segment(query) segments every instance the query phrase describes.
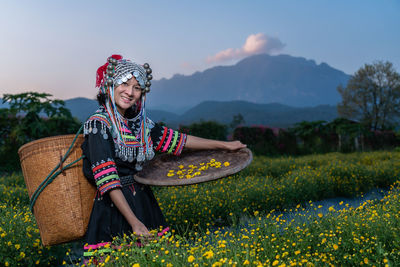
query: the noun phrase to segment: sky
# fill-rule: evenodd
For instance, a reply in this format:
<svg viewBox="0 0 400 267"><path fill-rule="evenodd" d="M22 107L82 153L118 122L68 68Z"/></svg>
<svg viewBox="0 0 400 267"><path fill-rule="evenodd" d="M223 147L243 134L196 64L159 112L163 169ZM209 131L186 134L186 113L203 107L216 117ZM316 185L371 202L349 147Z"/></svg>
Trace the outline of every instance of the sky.
<svg viewBox="0 0 400 267"><path fill-rule="evenodd" d="M286 0L277 1L261 0L205 0L199 1L169 0L139 1L117 0L113 1L93 0L80 1L74 0L37 0L33 1L23 0L15 1L0 0L0 98L5 94L14 94L28 91L45 92L58 99L68 99L78 97L94 98L97 92L95 88L95 74L98 67L106 62L108 56L118 54L142 64L148 62L153 70L154 79L170 78L175 74L189 75L219 65L231 65L248 56L261 53L267 53L272 55L285 54L315 60L317 64L324 62L348 74L354 74L361 66L380 60L392 62L396 70L400 73L400 0L377 1L367 0L308 1Z"/></svg>

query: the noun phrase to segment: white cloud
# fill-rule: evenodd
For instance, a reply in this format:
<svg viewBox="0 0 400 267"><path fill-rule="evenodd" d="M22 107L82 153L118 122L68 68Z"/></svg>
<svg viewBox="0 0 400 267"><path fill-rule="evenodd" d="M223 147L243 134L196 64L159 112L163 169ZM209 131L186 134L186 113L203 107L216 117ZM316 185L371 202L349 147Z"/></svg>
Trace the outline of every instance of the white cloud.
<svg viewBox="0 0 400 267"><path fill-rule="evenodd" d="M225 50L219 52L213 56L209 56L207 59L207 63L212 63L232 60L235 59L239 59L253 55L257 54L266 53L271 54L276 53L282 50L285 45L278 38L270 37L262 33L257 34L253 34L248 36L245 43L243 47L234 49L235 48L229 48Z"/></svg>

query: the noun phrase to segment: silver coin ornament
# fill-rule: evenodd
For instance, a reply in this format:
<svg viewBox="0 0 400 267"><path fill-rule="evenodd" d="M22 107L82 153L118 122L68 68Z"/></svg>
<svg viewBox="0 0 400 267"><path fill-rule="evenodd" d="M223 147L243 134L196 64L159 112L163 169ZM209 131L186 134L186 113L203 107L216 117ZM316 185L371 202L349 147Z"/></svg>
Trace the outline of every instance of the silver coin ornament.
<svg viewBox="0 0 400 267"><path fill-rule="evenodd" d="M149 68L149 64L148 63L144 63L143 67L146 69Z"/></svg>
<svg viewBox="0 0 400 267"><path fill-rule="evenodd" d="M97 128L93 128L92 132L93 134L97 134L98 130Z"/></svg>
<svg viewBox="0 0 400 267"><path fill-rule="evenodd" d="M147 80L150 80L148 81L152 80L153 76L150 74L148 75L147 76Z"/></svg>
<svg viewBox="0 0 400 267"><path fill-rule="evenodd" d="M103 139L108 139L108 134L106 133L103 134Z"/></svg>

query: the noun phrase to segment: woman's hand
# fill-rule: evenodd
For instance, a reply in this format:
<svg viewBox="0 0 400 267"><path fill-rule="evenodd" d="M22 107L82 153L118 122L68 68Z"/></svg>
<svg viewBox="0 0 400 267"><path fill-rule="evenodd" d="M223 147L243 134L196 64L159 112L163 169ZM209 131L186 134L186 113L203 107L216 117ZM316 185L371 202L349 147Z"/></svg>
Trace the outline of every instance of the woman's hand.
<svg viewBox="0 0 400 267"><path fill-rule="evenodd" d="M149 231L145 225L137 218L131 209L122 192L121 189L117 188L115 189L114 189L109 192L110 196L111 199L116 206L131 226L133 232L137 234L135 235L146 237L150 237L151 235Z"/></svg>
<svg viewBox="0 0 400 267"><path fill-rule="evenodd" d="M229 142L224 142L225 149L230 150L235 150L239 149L244 148L247 146L239 141L231 141Z"/></svg>
<svg viewBox="0 0 400 267"><path fill-rule="evenodd" d="M152 236L147 228L141 221L137 220L132 226L132 229L133 233L139 236L148 237Z"/></svg>

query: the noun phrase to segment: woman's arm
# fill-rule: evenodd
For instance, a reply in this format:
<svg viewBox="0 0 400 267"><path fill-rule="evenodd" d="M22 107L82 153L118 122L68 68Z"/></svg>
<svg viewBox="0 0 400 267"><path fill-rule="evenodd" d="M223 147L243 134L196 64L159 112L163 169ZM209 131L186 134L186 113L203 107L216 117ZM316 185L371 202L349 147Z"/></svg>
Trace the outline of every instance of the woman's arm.
<svg viewBox="0 0 400 267"><path fill-rule="evenodd" d="M117 188L118 189L114 189L109 192L112 202L116 205L118 209L132 227L132 231L138 235L146 236L150 236L150 233L144 224L138 219L137 218L131 209L124 196L121 189Z"/></svg>
<svg viewBox="0 0 400 267"><path fill-rule="evenodd" d="M235 150L246 147L246 145L241 143L240 141L221 141L202 138L190 135L187 135L187 139L186 141L185 148L197 150L202 149L218 149Z"/></svg>

